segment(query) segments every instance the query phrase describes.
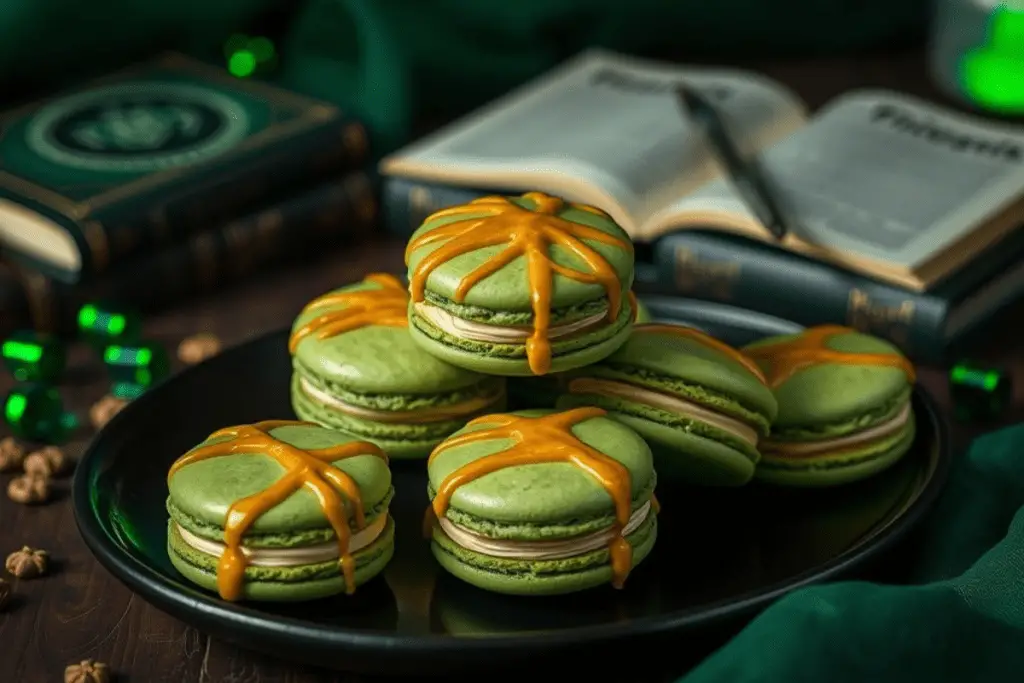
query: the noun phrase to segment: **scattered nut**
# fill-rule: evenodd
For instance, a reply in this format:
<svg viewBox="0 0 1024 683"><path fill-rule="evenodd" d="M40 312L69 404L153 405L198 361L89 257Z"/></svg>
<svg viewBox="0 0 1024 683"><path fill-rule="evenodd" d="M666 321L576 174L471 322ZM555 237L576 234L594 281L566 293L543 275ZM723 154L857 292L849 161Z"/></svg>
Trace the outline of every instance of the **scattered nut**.
<svg viewBox="0 0 1024 683"><path fill-rule="evenodd" d="M50 488L48 479L35 474L25 474L10 481L8 487L8 497L15 502L25 504L31 504L44 502L49 499Z"/></svg>
<svg viewBox="0 0 1024 683"><path fill-rule="evenodd" d="M12 590L10 584L4 579L0 578L0 612L4 611L11 598Z"/></svg>
<svg viewBox="0 0 1024 683"><path fill-rule="evenodd" d="M13 437L7 437L0 441L0 472L8 471L17 469L22 466L24 455L24 450L16 441Z"/></svg>
<svg viewBox="0 0 1024 683"><path fill-rule="evenodd" d="M124 400L110 395L107 395L92 406L89 412L90 420L95 429L100 429L108 423L128 402Z"/></svg>
<svg viewBox="0 0 1024 683"><path fill-rule="evenodd" d="M222 347L221 342L217 336L209 333L201 333L187 338L180 343L177 350L178 357L184 364L192 365L203 361L219 353Z"/></svg>
<svg viewBox="0 0 1024 683"><path fill-rule="evenodd" d="M106 664L89 659L81 661L79 664L73 664L66 667L64 677L64 683L109 683L111 679L109 668Z"/></svg>
<svg viewBox="0 0 1024 683"><path fill-rule="evenodd" d="M5 567L9 573L20 579L30 579L39 577L46 573L48 562L48 552L24 546L21 550L12 553L6 558Z"/></svg>
<svg viewBox="0 0 1024 683"><path fill-rule="evenodd" d="M59 475L65 471L69 463L69 459L61 449L53 446L48 446L26 456L23 465L24 471L29 474L36 474L43 477L49 477Z"/></svg>

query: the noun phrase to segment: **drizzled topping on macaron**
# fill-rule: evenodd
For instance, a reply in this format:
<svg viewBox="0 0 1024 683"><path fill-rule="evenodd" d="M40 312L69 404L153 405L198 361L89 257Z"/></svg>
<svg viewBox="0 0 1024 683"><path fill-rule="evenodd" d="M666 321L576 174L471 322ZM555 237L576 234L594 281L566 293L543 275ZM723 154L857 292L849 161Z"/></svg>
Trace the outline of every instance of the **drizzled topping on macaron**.
<svg viewBox="0 0 1024 683"><path fill-rule="evenodd" d="M902 370L910 382L916 381L916 373L913 365L907 358L898 354L845 352L828 347L828 341L834 336L859 333L850 327L834 325L824 325L807 329L795 337L745 348L746 356L765 362L768 366L766 374L769 386L776 388L802 369L824 364L865 365L892 367Z"/></svg>
<svg viewBox="0 0 1024 683"><path fill-rule="evenodd" d="M264 421L255 424L224 428L210 435L207 440L229 437L226 441L199 446L177 460L170 468L168 481L184 467L207 459L242 454L257 454L272 458L285 469L285 473L267 489L234 502L227 510L224 527L224 551L217 566L217 587L222 600L237 601L243 596L244 574L248 561L242 545L243 537L260 516L278 506L300 489L306 489L313 494L335 534L340 554L339 568L345 579L347 593L354 591L354 560L349 551L351 532L345 500L355 518L356 530L367 527L359 485L347 474L332 464L337 461L362 455L372 455L387 460L386 454L378 447L368 442L356 441L320 449L304 450L273 437L269 432L280 427L293 426L315 426L310 423L297 421Z"/></svg>
<svg viewBox="0 0 1024 683"><path fill-rule="evenodd" d="M484 416L470 421L467 426L489 425L483 429L457 435L441 443L429 456L428 465L442 453L453 448L483 441L510 439L515 443L509 448L480 458L464 465L449 474L439 485L426 519L428 530L436 520L445 516L453 495L460 487L491 473L508 468L526 465L558 462L571 464L597 480L613 500L615 511L614 535L608 544L615 587L621 588L632 567L632 545L622 536L632 517L632 480L630 470L620 462L582 442L572 431L572 426L592 418L606 416L606 411L591 406L537 417L502 414ZM652 498L652 506L657 511L657 504Z"/></svg>
<svg viewBox="0 0 1024 683"><path fill-rule="evenodd" d="M375 273L366 276L362 282L377 284L378 288L334 292L326 294L312 301L303 309L302 313L326 309L333 309L316 316L294 331L289 340L289 351L294 354L300 342L310 336L322 340L370 325L397 327L408 327L408 293L400 281L390 274Z"/></svg>
<svg viewBox="0 0 1024 683"><path fill-rule="evenodd" d="M439 242L444 243L420 261L410 274L410 290L414 303L424 301L427 278L436 268L460 255L488 247L504 245L504 249L459 280L453 299L460 304L474 286L522 256L527 259L527 273L533 316L533 332L525 343L530 370L536 375L546 374L551 368L551 344L548 336L554 274L584 283L602 285L608 299L608 321L614 321L621 311L622 284L615 270L602 255L583 241L590 240L632 252L632 243L595 228L562 218L559 213L569 207L607 218L605 213L592 206L565 202L561 199L537 192L529 192L521 197L533 203L533 208L524 208L504 197L494 196L481 198L464 205L443 209L428 217L426 222L449 218L457 220L429 231L410 241L406 250L406 264L416 249ZM558 245L583 261L588 270L578 270L557 264L550 258L549 247Z"/></svg>

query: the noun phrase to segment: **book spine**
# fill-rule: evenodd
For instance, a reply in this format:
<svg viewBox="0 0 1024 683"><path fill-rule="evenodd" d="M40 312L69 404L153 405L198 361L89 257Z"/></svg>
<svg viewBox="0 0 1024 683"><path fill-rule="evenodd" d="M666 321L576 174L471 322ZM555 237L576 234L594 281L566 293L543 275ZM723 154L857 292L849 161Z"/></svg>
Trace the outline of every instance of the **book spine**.
<svg viewBox="0 0 1024 683"><path fill-rule="evenodd" d="M944 326L949 304L941 297L909 292L847 273L780 249L730 240L690 230L667 235L653 246L653 267L638 274L636 290L721 302L775 316L807 326L829 323L843 324L889 340L922 363L940 363L946 346ZM386 178L382 190L382 213L386 231L407 238L432 212L484 196L486 191L432 184L401 178Z"/></svg>
<svg viewBox="0 0 1024 683"><path fill-rule="evenodd" d="M947 345L944 327L949 306L946 300L930 294L910 292L829 267L780 249L693 231L685 231L666 236L654 246L651 273L638 279L638 291L653 291L724 303L769 314L807 326L830 323L847 325L867 333L889 340L918 362L940 363Z"/></svg>
<svg viewBox="0 0 1024 683"><path fill-rule="evenodd" d="M366 163L369 157L366 130L360 122L347 121L340 125L334 123L295 137L273 149L237 160L230 166L212 166L175 189L160 188L98 212L84 221L81 232L89 236L78 240L83 252L83 269L80 279L87 279L108 271L135 254L174 243L225 221L265 202L268 196L279 196L345 171L353 170Z"/></svg>
<svg viewBox="0 0 1024 683"><path fill-rule="evenodd" d="M103 277L82 285L74 285L54 280L32 271L22 271L22 280L32 317L31 324L37 330L73 335L79 309L90 301L107 300L150 313L246 277L303 257L315 257L344 237L363 236L373 229L379 213L374 185L366 173L356 172L333 180L277 204L225 224L220 228L191 236L187 241L164 250L135 259Z"/></svg>
<svg viewBox="0 0 1024 683"><path fill-rule="evenodd" d="M382 181L381 200L382 221L384 229L389 233L401 237L408 237L433 213L447 207L463 204L491 193L486 191L421 182L404 178L388 177Z"/></svg>

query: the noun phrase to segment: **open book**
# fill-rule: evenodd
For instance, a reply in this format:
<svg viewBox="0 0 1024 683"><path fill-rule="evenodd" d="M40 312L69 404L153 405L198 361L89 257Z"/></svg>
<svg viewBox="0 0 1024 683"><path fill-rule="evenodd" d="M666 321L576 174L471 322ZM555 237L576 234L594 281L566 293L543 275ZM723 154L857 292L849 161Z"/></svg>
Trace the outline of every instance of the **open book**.
<svg viewBox="0 0 1024 683"><path fill-rule="evenodd" d="M732 135L749 151L756 153L794 227L780 246L915 290L924 290L952 273L1019 226L1024 218L1024 129L961 115L904 95L880 91L857 91L838 98L808 120L803 103L783 86L767 78L745 71L675 66L592 49L478 111L383 159L382 175L499 192L540 190L603 208L638 241L649 241L671 231L693 228L728 231L762 241L774 240L745 204L675 100L672 86L682 81L705 95L725 120Z"/></svg>

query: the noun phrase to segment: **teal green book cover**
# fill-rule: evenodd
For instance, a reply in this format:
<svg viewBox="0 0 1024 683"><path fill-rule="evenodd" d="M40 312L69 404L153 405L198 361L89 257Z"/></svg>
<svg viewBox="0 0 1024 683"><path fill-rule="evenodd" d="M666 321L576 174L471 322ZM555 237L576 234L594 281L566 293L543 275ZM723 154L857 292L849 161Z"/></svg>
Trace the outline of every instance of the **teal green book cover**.
<svg viewBox="0 0 1024 683"><path fill-rule="evenodd" d="M79 89L0 114L0 245L12 257L58 279L73 282L95 275L136 253L183 239L189 234L231 218L269 193L307 183L364 163L368 152L365 128L335 107L264 83L236 78L223 70L176 54L168 54L89 83Z"/></svg>

